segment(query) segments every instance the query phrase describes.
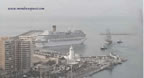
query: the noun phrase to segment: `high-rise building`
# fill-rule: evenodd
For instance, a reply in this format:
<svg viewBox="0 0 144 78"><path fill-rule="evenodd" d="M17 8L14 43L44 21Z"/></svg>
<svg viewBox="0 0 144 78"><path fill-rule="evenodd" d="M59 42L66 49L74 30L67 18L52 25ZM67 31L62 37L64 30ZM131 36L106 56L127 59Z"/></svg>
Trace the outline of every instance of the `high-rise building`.
<svg viewBox="0 0 144 78"><path fill-rule="evenodd" d="M5 40L9 39L7 38L9 37L0 37L0 69L5 70Z"/></svg>
<svg viewBox="0 0 144 78"><path fill-rule="evenodd" d="M14 45L14 42L12 38L11 38L5 41L5 70L8 74L9 73L14 71L14 50L15 50L14 46L11 45Z"/></svg>
<svg viewBox="0 0 144 78"><path fill-rule="evenodd" d="M5 54L6 60L6 71L12 71L10 70L17 71L22 71L24 72L29 70L32 64L31 63L31 55L33 50L32 41L29 39L21 39L18 37L14 38L12 38L6 41L5 44L5 48L6 56Z"/></svg>

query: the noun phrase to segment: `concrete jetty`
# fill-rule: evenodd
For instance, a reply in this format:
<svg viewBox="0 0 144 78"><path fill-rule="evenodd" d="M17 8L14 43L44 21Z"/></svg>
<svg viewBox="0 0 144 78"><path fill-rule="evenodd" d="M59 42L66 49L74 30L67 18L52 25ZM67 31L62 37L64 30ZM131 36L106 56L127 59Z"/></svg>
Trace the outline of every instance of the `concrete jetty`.
<svg viewBox="0 0 144 78"><path fill-rule="evenodd" d="M43 62L38 65L35 65L36 68L37 66L37 70L33 70L38 72L42 73L40 74L41 78L82 78L86 77L91 76L103 70L113 68L111 67L115 66L119 64L121 64L126 61L128 60L124 58L119 56L112 53L108 54L110 55L94 56L84 57L80 57L80 61L76 61L78 62L75 64L68 64L68 60L63 57L64 56L66 56L55 52L56 53L35 53L37 54L49 56L47 55L51 56L47 58L44 59L48 59L55 58L55 60L50 60Z"/></svg>
<svg viewBox="0 0 144 78"><path fill-rule="evenodd" d="M85 57L87 58L82 57L84 58L81 60L86 62L83 64L86 66L82 66L82 67L77 69L77 70L73 70L73 73L72 76L73 74L73 78L82 78L94 75L96 73L111 67L119 64L123 64L121 63L127 61L126 59L119 57L110 56L108 55L109 56L104 56L90 57ZM71 73L69 72L67 77L65 78L71 78L70 75ZM85 60L90 60L88 61ZM74 69L74 67L72 68Z"/></svg>

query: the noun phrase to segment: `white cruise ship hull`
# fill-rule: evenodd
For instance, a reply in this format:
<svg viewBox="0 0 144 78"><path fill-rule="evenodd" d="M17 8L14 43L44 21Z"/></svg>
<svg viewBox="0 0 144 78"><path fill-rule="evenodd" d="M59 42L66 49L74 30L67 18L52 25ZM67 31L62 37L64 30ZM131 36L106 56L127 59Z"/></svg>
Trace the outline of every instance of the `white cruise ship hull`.
<svg viewBox="0 0 144 78"><path fill-rule="evenodd" d="M76 40L70 41L72 40L68 41L59 41L57 42L51 41L43 43L38 43L36 44L38 48L39 47L50 47L61 46L70 45L83 44L86 39L84 38L85 39Z"/></svg>

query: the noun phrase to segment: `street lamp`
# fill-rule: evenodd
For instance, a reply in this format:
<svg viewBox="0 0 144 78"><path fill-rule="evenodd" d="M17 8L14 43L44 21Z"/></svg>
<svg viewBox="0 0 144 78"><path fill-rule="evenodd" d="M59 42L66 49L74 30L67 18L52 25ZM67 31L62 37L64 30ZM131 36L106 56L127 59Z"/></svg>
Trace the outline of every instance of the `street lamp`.
<svg viewBox="0 0 144 78"><path fill-rule="evenodd" d="M71 67L71 78L73 78L73 70L72 72L73 68L73 65L77 64L79 62L72 61L68 63Z"/></svg>

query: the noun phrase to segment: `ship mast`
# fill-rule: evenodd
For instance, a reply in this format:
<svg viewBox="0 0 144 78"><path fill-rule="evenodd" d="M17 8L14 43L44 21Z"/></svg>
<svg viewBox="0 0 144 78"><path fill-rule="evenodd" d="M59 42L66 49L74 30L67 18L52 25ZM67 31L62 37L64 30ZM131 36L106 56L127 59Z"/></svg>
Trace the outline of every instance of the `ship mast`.
<svg viewBox="0 0 144 78"><path fill-rule="evenodd" d="M106 31L106 37L105 41L111 44L112 43L112 39L110 30L108 28Z"/></svg>

